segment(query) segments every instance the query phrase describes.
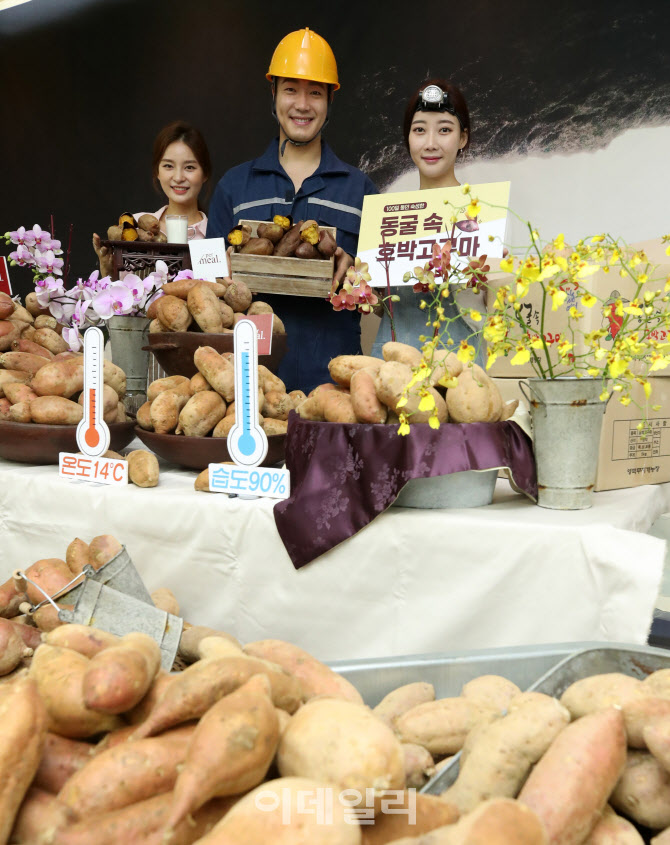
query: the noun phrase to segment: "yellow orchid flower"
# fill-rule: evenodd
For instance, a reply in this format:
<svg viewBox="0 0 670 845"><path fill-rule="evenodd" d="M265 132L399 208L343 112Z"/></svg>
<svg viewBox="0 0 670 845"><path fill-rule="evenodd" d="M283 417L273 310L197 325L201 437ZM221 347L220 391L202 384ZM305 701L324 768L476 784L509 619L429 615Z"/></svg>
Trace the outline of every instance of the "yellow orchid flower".
<svg viewBox="0 0 670 845"><path fill-rule="evenodd" d="M508 255L508 256L502 259L500 263L500 269L504 272L512 272L514 265L514 260L512 255Z"/></svg>
<svg viewBox="0 0 670 845"><path fill-rule="evenodd" d="M429 393L425 393L421 398L419 403L418 410L422 412L434 410L435 406L435 401L433 396Z"/></svg>
<svg viewBox="0 0 670 845"><path fill-rule="evenodd" d="M574 344L566 340L563 340L558 343L557 348L558 353L561 358L567 357L572 349L574 348Z"/></svg>
<svg viewBox="0 0 670 845"><path fill-rule="evenodd" d="M597 298L590 293L586 292L580 299L581 303L584 307L590 308L597 303Z"/></svg>
<svg viewBox="0 0 670 845"><path fill-rule="evenodd" d="M621 259L622 255L621 251L616 247L612 252L609 263L611 265L615 264Z"/></svg>
<svg viewBox="0 0 670 845"><path fill-rule="evenodd" d="M610 395L607 390L603 390L600 395L599 397L600 401L604 401L603 402L607 401L610 397Z"/></svg>
<svg viewBox="0 0 670 845"><path fill-rule="evenodd" d="M542 349L544 345L542 337L539 335L535 335L530 338L529 344L532 349Z"/></svg>
<svg viewBox="0 0 670 845"><path fill-rule="evenodd" d="M594 367L589 367L587 370L587 374L592 377L594 378L598 377L601 373L601 372L598 368Z"/></svg>
<svg viewBox="0 0 670 845"><path fill-rule="evenodd" d="M438 380L437 384L447 389L455 387L458 385L458 381L456 377L446 374Z"/></svg>
<svg viewBox="0 0 670 845"><path fill-rule="evenodd" d="M476 349L465 340L462 340L460 344L457 354L458 359L463 363L468 363L474 359L476 355Z"/></svg>
<svg viewBox="0 0 670 845"><path fill-rule="evenodd" d="M562 256L554 256L554 261L559 267L562 272L567 272L568 268L568 262L566 258Z"/></svg>
<svg viewBox="0 0 670 845"><path fill-rule="evenodd" d="M400 423L398 430L398 434L404 436L410 434L410 427L406 419L403 419Z"/></svg>
<svg viewBox="0 0 670 845"><path fill-rule="evenodd" d="M583 312L578 311L576 307L572 306L569 310L569 314L571 318L577 320L581 319L584 315L583 316Z"/></svg>
<svg viewBox="0 0 670 845"><path fill-rule="evenodd" d="M591 238L591 242L594 243L600 243L604 241L605 240L605 236L606 235L602 234L598 235Z"/></svg>
<svg viewBox="0 0 670 845"><path fill-rule="evenodd" d="M407 396L401 396L399 400L398 400L396 404L396 408L406 407L408 400Z"/></svg>
<svg viewBox="0 0 670 845"><path fill-rule="evenodd" d="M633 256L630 261L631 266L634 267L641 263L642 263L642 257L640 253L636 252Z"/></svg>
<svg viewBox="0 0 670 845"><path fill-rule="evenodd" d="M563 250L565 247L565 243L564 234L560 233L553 241L553 247L557 250Z"/></svg>
<svg viewBox="0 0 670 845"><path fill-rule="evenodd" d="M478 311L474 309L471 309L469 313L471 319L475 322L480 322L483 318L482 314Z"/></svg>
<svg viewBox="0 0 670 845"><path fill-rule="evenodd" d="M608 360L609 366L609 373L612 378L618 378L628 369L628 361L621 358L617 355Z"/></svg>
<svg viewBox="0 0 670 845"><path fill-rule="evenodd" d="M552 301L552 311L556 311L564 303L567 296L566 292L559 289L553 286L549 286L547 291Z"/></svg>
<svg viewBox="0 0 670 845"><path fill-rule="evenodd" d="M487 370L494 364L498 357L498 353L490 347L487 350L487 360L485 369Z"/></svg>
<svg viewBox="0 0 670 845"><path fill-rule="evenodd" d="M471 186L467 183L465 183L462 187L462 193L468 195L471 191Z"/></svg>
<svg viewBox="0 0 670 845"><path fill-rule="evenodd" d="M465 211L466 216L470 218L474 218L478 216L481 211L481 207L477 198L472 198L471 202L467 207Z"/></svg>
<svg viewBox="0 0 670 845"><path fill-rule="evenodd" d="M438 419L437 415L431 415L428 420L429 426L433 429L439 429L440 425L439 419Z"/></svg>
<svg viewBox="0 0 670 845"><path fill-rule="evenodd" d="M597 264L589 264L585 262L579 268L577 272L577 276L581 279L595 274L600 270L600 266Z"/></svg>
<svg viewBox="0 0 670 845"><path fill-rule="evenodd" d="M530 359L530 351L521 344L516 346L516 353L510 361L510 365L514 366L526 364Z"/></svg>
<svg viewBox="0 0 670 845"><path fill-rule="evenodd" d="M628 395L622 395L618 400L622 406L628 406L631 402L631 397Z"/></svg>

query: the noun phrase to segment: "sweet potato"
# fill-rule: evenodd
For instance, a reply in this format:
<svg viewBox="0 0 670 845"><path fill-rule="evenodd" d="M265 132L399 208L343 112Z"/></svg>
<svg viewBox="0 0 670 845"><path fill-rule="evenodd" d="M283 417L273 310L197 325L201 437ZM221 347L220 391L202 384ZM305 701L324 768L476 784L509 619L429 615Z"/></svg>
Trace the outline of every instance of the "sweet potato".
<svg viewBox="0 0 670 845"><path fill-rule="evenodd" d="M81 741L62 737L55 733L47 732L41 758L32 785L55 795L60 791L69 778L82 768L92 759L93 747L88 743Z"/></svg>
<svg viewBox="0 0 670 845"><path fill-rule="evenodd" d="M392 730L366 708L350 701L323 697L311 700L302 706L292 717L291 723L282 735L277 754L277 764L281 776L306 777L335 784L342 789L356 789L365 797L367 789L373 789L375 810L380 811L380 791L385 790L396 790L405 788L405 774L402 747Z"/></svg>
<svg viewBox="0 0 670 845"><path fill-rule="evenodd" d="M211 347L201 346L194 352L194 362L199 371L215 391L221 395L227 403L234 400L234 366Z"/></svg>
<svg viewBox="0 0 670 845"><path fill-rule="evenodd" d="M181 410L187 402L189 397L176 390L165 390L152 402L149 413L154 432L164 434L174 432L178 424Z"/></svg>
<svg viewBox="0 0 670 845"><path fill-rule="evenodd" d="M23 639L10 620L0 618L0 676L9 675L20 663L23 657L32 656L32 648L27 647Z"/></svg>
<svg viewBox="0 0 670 845"><path fill-rule="evenodd" d="M404 343L389 341L382 346L382 356L385 361L398 361L408 366L413 369L418 367L421 363L422 359L422 355L420 350L414 347Z"/></svg>
<svg viewBox="0 0 670 845"><path fill-rule="evenodd" d="M235 423L235 415L230 415L225 417L213 428L212 436L216 438L227 437Z"/></svg>
<svg viewBox="0 0 670 845"><path fill-rule="evenodd" d="M395 723L396 732L402 741L416 743L424 746L434 755L454 754L461 749L469 732L478 725L492 721L500 715L500 710L487 704L460 697L450 697L417 705L396 718Z"/></svg>
<svg viewBox="0 0 670 845"><path fill-rule="evenodd" d="M183 300L187 300L188 294L191 289L197 285L203 285L211 290L218 297L222 297L225 292L225 285L207 280L195 279L184 279L166 283L161 289L165 294L175 296Z"/></svg>
<svg viewBox="0 0 670 845"><path fill-rule="evenodd" d="M226 405L222 397L215 391L209 390L199 392L190 398L181 410L176 431L177 434L183 433L186 437L202 437L207 435L225 415Z"/></svg>
<svg viewBox="0 0 670 845"><path fill-rule="evenodd" d="M494 422L499 421L502 410L502 399L499 388L491 378L477 365L473 365L462 372L457 378L457 383L455 387L450 387L447 392L447 409L452 422L460 423L481 422Z"/></svg>
<svg viewBox="0 0 670 845"><path fill-rule="evenodd" d="M0 353L11 349L12 343L20 337L20 328L10 321L2 319L4 320L0 320Z"/></svg>
<svg viewBox="0 0 670 845"><path fill-rule="evenodd" d="M658 830L665 828L670 826L670 775L649 752L629 751L623 772L610 797L610 802L613 807L640 824Z"/></svg>
<svg viewBox="0 0 670 845"><path fill-rule="evenodd" d="M123 743L107 749L89 759L86 766L74 773L63 786L58 795L58 799L83 817L109 812L172 790L177 778L178 769L184 761L189 743L193 736L195 726L186 726L166 733L158 737Z"/></svg>
<svg viewBox="0 0 670 845"><path fill-rule="evenodd" d="M372 370L366 368L354 372L350 380L351 402L354 414L359 423L385 423L388 415L388 409L377 397L375 389L375 376Z"/></svg>
<svg viewBox="0 0 670 845"><path fill-rule="evenodd" d="M10 413L11 405L10 401L6 398L0 396L0 420L5 421L11 421L11 417Z"/></svg>
<svg viewBox="0 0 670 845"><path fill-rule="evenodd" d="M519 801L534 810L544 824L550 842L581 843L595 826L626 764L626 738L622 713L614 708L608 708L576 720L561 731L531 773L519 794Z"/></svg>
<svg viewBox="0 0 670 845"><path fill-rule="evenodd" d="M92 658L101 651L120 642L120 638L112 633L89 626L73 623L61 626L45 635L44 640L47 644L73 650L88 658Z"/></svg>
<svg viewBox="0 0 670 845"><path fill-rule="evenodd" d="M50 352L54 355L68 350L69 346L59 333L50 328L45 327L37 329L32 337L32 341Z"/></svg>
<svg viewBox="0 0 670 845"><path fill-rule="evenodd" d="M158 460L155 454L146 450L138 449L140 450L132 450L126 457L128 464L128 477L129 481L137 486L144 488L156 487L159 482L159 467Z"/></svg>
<svg viewBox="0 0 670 845"><path fill-rule="evenodd" d="M192 394L189 377L180 375L161 378L154 380L149 386L147 392L147 399L150 404L162 393L169 390L176 391L182 393L189 398Z"/></svg>
<svg viewBox="0 0 670 845"><path fill-rule="evenodd" d="M15 404L11 405L7 413L10 421L22 423L29 423L32 421L32 417L30 407L31 401L23 401Z"/></svg>
<svg viewBox="0 0 670 845"><path fill-rule="evenodd" d="M239 313L246 312L252 301L252 296L251 292L245 283L241 281L233 281L226 289L223 299L235 313Z"/></svg>
<svg viewBox="0 0 670 845"><path fill-rule="evenodd" d="M361 845L361 829L339 800L337 793L332 784L305 778L278 778L264 783L239 799L208 835L199 840L198 845L238 845L242 843L271 843L275 845ZM304 808L317 809L322 803L330 809L327 813L305 812Z"/></svg>
<svg viewBox="0 0 670 845"><path fill-rule="evenodd" d="M273 242L264 237L257 237L255 238L250 238L247 243L241 246L238 251L239 253L247 255L256 255L265 256L272 255L274 250Z"/></svg>
<svg viewBox="0 0 670 845"><path fill-rule="evenodd" d="M42 328L49 328L52 330L56 331L58 327L58 323L56 319L48 313L35 316L34 326L36 330Z"/></svg>
<svg viewBox="0 0 670 845"><path fill-rule="evenodd" d="M355 371L365 368L369 368L377 373L384 362L380 359L363 355L341 355L332 359L329 363L328 367L331 378L337 383L345 387L349 387L352 375Z"/></svg>
<svg viewBox="0 0 670 845"><path fill-rule="evenodd" d="M37 372L31 383L31 387L38 396L58 396L69 398L83 389L83 358L78 357L50 361Z"/></svg>
<svg viewBox="0 0 670 845"><path fill-rule="evenodd" d="M331 391L325 395L322 401L323 412L325 420L329 422L344 423L357 423L357 418L353 406L351 396L343 392Z"/></svg>
<svg viewBox="0 0 670 845"><path fill-rule="evenodd" d="M222 325L222 331L225 331L233 326L235 321L235 313L231 307L222 299L219 299L219 309Z"/></svg>
<svg viewBox="0 0 670 845"><path fill-rule="evenodd" d="M200 284L194 286L187 294L187 305L188 309L198 325L203 332L221 333L223 328L222 317L219 305L219 300L214 292L205 285Z"/></svg>
<svg viewBox="0 0 670 845"><path fill-rule="evenodd" d="M118 727L118 717L93 711L86 707L83 698L82 685L83 677L90 663L89 659L74 651L44 643L35 651L29 671L29 676L36 681L40 695L47 709L49 730L67 738L83 738Z"/></svg>
<svg viewBox="0 0 670 845"><path fill-rule="evenodd" d="M141 405L136 414L136 420L138 425L145 430L153 431L153 425L151 421L150 408L151 410L151 402L148 401Z"/></svg>
<svg viewBox="0 0 670 845"><path fill-rule="evenodd" d="M29 402L37 396L29 385L16 381L18 382L6 382L2 385L5 395L11 404L15 404L21 402Z"/></svg>
<svg viewBox="0 0 670 845"><path fill-rule="evenodd" d="M401 743L403 755L403 761L405 773L405 783L407 788L411 788L420 789L435 772L435 768L432 755L422 746L412 743Z"/></svg>
<svg viewBox="0 0 670 845"><path fill-rule="evenodd" d="M633 824L626 819L616 814L608 804L601 817L585 841L583 845L644 845L644 840Z"/></svg>
<svg viewBox="0 0 670 845"><path fill-rule="evenodd" d="M17 302L15 305L14 310L11 316L18 320L32 325L35 321L35 317L25 308Z"/></svg>
<svg viewBox="0 0 670 845"><path fill-rule="evenodd" d="M269 418L262 418L262 426L267 436L273 436L286 434L288 425L288 422L284 420L280 420Z"/></svg>
<svg viewBox="0 0 670 845"><path fill-rule="evenodd" d="M398 792L388 796L388 808L371 819L361 823L362 845L385 845L397 840L406 841L401 837L412 837L411 842L422 841L414 839L435 829L454 824L459 819L457 810L436 796L406 791Z"/></svg>
<svg viewBox="0 0 670 845"><path fill-rule="evenodd" d="M156 734L174 725L198 718L217 701L242 685L254 674L266 674L270 680L273 704L294 713L300 704L303 696L301 685L297 680L263 660L255 660L244 657L231 657L200 660L172 678L146 719L139 726L134 737L139 738Z"/></svg>
<svg viewBox="0 0 670 845"><path fill-rule="evenodd" d="M375 387L377 398L391 410L395 412L399 410L398 404L406 387L412 378L412 370L408 365L395 361L381 362L375 378Z"/></svg>
<svg viewBox="0 0 670 845"><path fill-rule="evenodd" d="M14 310L15 304L9 296L0 298L0 320L4 321L12 314Z"/></svg>
<svg viewBox="0 0 670 845"><path fill-rule="evenodd" d="M274 246L274 255L277 256L289 257L294 255L296 248L301 244L301 236L300 229L301 221L292 226Z"/></svg>
<svg viewBox="0 0 670 845"><path fill-rule="evenodd" d="M298 258L304 259L317 260L321 258L321 255L318 249L310 243L304 241L297 246L294 255Z"/></svg>
<svg viewBox="0 0 670 845"><path fill-rule="evenodd" d="M280 420L287 420L290 411L294 409L294 404L292 399L287 394L272 390L265 394L265 399L263 407L263 416Z"/></svg>
<svg viewBox="0 0 670 845"><path fill-rule="evenodd" d="M285 231L280 225L272 222L263 222L258 224L257 231L258 237L270 240L273 245L279 242L283 236Z"/></svg>
<svg viewBox="0 0 670 845"><path fill-rule="evenodd" d="M246 657L240 645L221 637L215 636L213 637L205 637L200 643L198 651L201 659L229 657L236 657L241 658Z"/></svg>
<svg viewBox="0 0 670 845"><path fill-rule="evenodd" d="M425 682L414 682L397 688L388 693L373 709L373 713L390 727L393 728L396 719L408 710L420 704L435 700L435 691L433 685Z"/></svg>
<svg viewBox="0 0 670 845"><path fill-rule="evenodd" d="M284 382L275 374L270 371L265 365L259 364L258 367L258 380L259 386L265 394L266 393L274 391L284 394L286 393L286 388Z"/></svg>
<svg viewBox="0 0 670 845"><path fill-rule="evenodd" d="M32 380L31 374L15 370L0 370L0 395L6 395L4 392L4 386L11 384L19 384L27 386ZM24 401L19 399L16 401Z"/></svg>
<svg viewBox="0 0 670 845"><path fill-rule="evenodd" d="M43 357L48 360L54 359L54 354L39 343L39 340L34 342L33 338L37 335L37 331L33 329L33 335L30 340L23 335L12 343L12 351L28 353ZM54 333L58 339L62 341L61 336Z"/></svg>
<svg viewBox="0 0 670 845"><path fill-rule="evenodd" d="M0 586L0 617L6 618L10 618L18 615L20 604L27 600L25 589L20 582L11 577Z"/></svg>
<svg viewBox="0 0 670 845"><path fill-rule="evenodd" d="M228 641L241 648L240 644L235 637L225 632L205 626L194 625L189 628L184 630L181 636L178 651L179 656L188 663L192 663L198 660L201 656L199 651L200 643L207 638L220 638Z"/></svg>
<svg viewBox="0 0 670 845"><path fill-rule="evenodd" d="M169 331L180 332L188 329L193 319L185 301L178 297L167 294L161 297L156 302L156 307L157 317L160 321Z"/></svg>
<svg viewBox="0 0 670 845"><path fill-rule="evenodd" d="M152 601L156 607L170 614L177 616L180 614L180 608L177 599L170 589L163 587L151 592L151 597Z"/></svg>
<svg viewBox="0 0 670 845"><path fill-rule="evenodd" d="M209 486L209 469L207 468L199 473L194 483L194 489L199 492L211 492Z"/></svg>
<svg viewBox="0 0 670 845"><path fill-rule="evenodd" d="M48 363L47 359L40 355L36 355L26 352L9 351L0 354L0 366L6 369L15 370L28 373L33 376L43 367Z"/></svg>
<svg viewBox="0 0 670 845"><path fill-rule="evenodd" d="M282 667L286 672L299 680L306 700L319 695L325 695L361 704L363 700L360 694L352 684L320 661L296 645L276 639L266 639L246 644L243 651L250 656L269 661Z"/></svg>
<svg viewBox="0 0 670 845"><path fill-rule="evenodd" d="M109 534L100 534L91 540L88 547L88 561L95 570L99 569L119 554L123 547L116 538Z"/></svg>
<svg viewBox="0 0 670 845"><path fill-rule="evenodd" d="M116 422L118 414L119 399L114 389L109 384L103 384L103 421L108 424ZM78 404L83 407L85 399L85 394L83 390L78 399Z"/></svg>
<svg viewBox="0 0 670 845"><path fill-rule="evenodd" d="M92 658L82 678L82 688L85 706L91 710L103 713L116 714L125 712L136 706L148 691L160 667L161 655L159 645L149 636L140 632L125 635L120 642L101 651Z"/></svg>
<svg viewBox="0 0 670 845"><path fill-rule="evenodd" d="M266 675L254 675L239 688L217 702L204 714L195 728L183 767L179 773L174 789L174 804L166 829L173 828L210 799L243 793L258 785L264 778L274 757L279 739L278 720L270 696L270 683ZM220 753L212 755L212 748L222 749Z"/></svg>
<svg viewBox="0 0 670 845"><path fill-rule="evenodd" d="M49 845L55 832L76 821L77 815L72 809L62 804L54 795L35 785L31 785L18 811L9 842L26 843L33 845Z"/></svg>
<svg viewBox="0 0 670 845"><path fill-rule="evenodd" d="M0 842L7 842L20 806L38 767L47 731L47 714L35 682L30 677L22 676L4 689L0 701L0 722L2 729L0 736L0 770L3 774L0 784Z"/></svg>
<svg viewBox="0 0 670 845"><path fill-rule="evenodd" d="M337 244L335 239L329 231L325 230L321 230L319 234L319 240L316 246L318 250L324 258L328 258L334 255L337 249Z"/></svg>
<svg viewBox="0 0 670 845"><path fill-rule="evenodd" d="M471 812L482 802L491 798L504 797L515 798L533 766L570 721L569 711L553 698L537 693L525 693L510 701L507 714L494 722L481 726L466 739L467 757L461 763L457 780L443 795L444 799L456 807L462 813Z"/></svg>
<svg viewBox="0 0 670 845"><path fill-rule="evenodd" d="M54 596L67 586L74 577L66 562L60 559L52 558L37 561L26 569L26 576L30 579L26 587L26 593L30 602L37 604L43 601L46 595Z"/></svg>
<svg viewBox="0 0 670 845"><path fill-rule="evenodd" d="M497 675L483 675L475 678L464 685L461 691L461 696L487 703L502 711L507 708L510 703L516 696L520 695L521 691L517 685L505 678Z"/></svg>
<svg viewBox="0 0 670 845"><path fill-rule="evenodd" d="M30 413L33 422L52 425L76 425L83 417L83 407L77 403L61 396L40 396L30 401Z"/></svg>
<svg viewBox="0 0 670 845"><path fill-rule="evenodd" d="M190 382L190 386L191 394L194 395L199 392L205 391L211 389L209 384L202 374L198 372L191 378Z"/></svg>

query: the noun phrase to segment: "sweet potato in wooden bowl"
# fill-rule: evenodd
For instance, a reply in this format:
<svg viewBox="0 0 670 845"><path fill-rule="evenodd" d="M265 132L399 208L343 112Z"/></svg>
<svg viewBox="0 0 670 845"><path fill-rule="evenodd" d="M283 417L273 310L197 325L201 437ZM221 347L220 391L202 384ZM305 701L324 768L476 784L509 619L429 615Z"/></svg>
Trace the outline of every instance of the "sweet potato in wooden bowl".
<svg viewBox="0 0 670 845"><path fill-rule="evenodd" d="M209 464L230 461L226 437L197 436L193 437L158 433L136 426L135 433L151 451L163 459L180 466L200 470L207 468ZM284 460L286 434L268 435L268 452L262 466L271 466Z"/></svg>
<svg viewBox="0 0 670 845"><path fill-rule="evenodd" d="M148 335L150 348L159 364L168 375L183 375L190 378L198 371L193 359L194 353L197 348L204 346L213 347L218 353L233 352L233 333L218 334L190 331L180 332L153 332ZM264 364L272 373L276 372L288 348L286 334L273 334L272 349L270 356L259 356L259 363Z"/></svg>
<svg viewBox="0 0 670 845"><path fill-rule="evenodd" d="M60 451L75 453L79 450L76 441L76 425L56 425L0 421L0 457L12 461L37 464L58 464ZM109 423L110 437L110 450L118 452L130 443L134 436L134 422Z"/></svg>

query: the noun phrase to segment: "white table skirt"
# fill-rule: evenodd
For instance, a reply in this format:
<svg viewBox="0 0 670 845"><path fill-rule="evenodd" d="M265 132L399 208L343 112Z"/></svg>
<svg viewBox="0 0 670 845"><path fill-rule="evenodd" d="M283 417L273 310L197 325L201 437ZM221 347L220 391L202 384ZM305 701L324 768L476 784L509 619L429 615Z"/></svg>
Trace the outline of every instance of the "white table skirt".
<svg viewBox="0 0 670 845"><path fill-rule="evenodd" d="M660 514L670 510L670 483L595 494L593 509L563 513L538 508L499 479L492 506L467 510L435 510L389 509L358 535L296 572L276 532L270 500L247 501L193 491L195 472L162 465L159 487L153 489L96 487L59 481L55 466L37 467L0 460L0 578L43 557L64 557L67 545L76 535L89 542L97 534L110 533L124 543L150 591L165 585L177 595L185 620L227 630L245 642L266 637L286 638L323 659L356 658L587 640L645 643L664 567L665 541L644 534Z"/></svg>

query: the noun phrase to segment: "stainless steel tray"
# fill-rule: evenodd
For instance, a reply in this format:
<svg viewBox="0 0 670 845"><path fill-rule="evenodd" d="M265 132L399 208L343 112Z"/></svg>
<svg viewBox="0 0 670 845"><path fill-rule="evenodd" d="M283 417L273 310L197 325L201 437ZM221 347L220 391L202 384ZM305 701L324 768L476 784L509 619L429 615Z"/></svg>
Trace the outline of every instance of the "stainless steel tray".
<svg viewBox="0 0 670 845"><path fill-rule="evenodd" d="M381 658L330 661L328 665L355 685L367 705L374 707L388 693L399 686L418 681L433 683L437 698L458 696L463 685L474 678L484 674L502 674L524 690L539 677L576 650L601 644L589 642L515 647Z"/></svg>
<svg viewBox="0 0 670 845"><path fill-rule="evenodd" d="M540 692L558 698L573 682L592 675L614 672L618 672L642 679L656 670L670 667L670 651L651 647L625 644L607 644L599 643L575 651L562 659L527 687L528 690ZM420 791L423 793L440 794L455 782L459 772L459 752L449 764L425 784ZM496 671L496 674L505 675L504 671ZM514 678L508 678L521 686Z"/></svg>

